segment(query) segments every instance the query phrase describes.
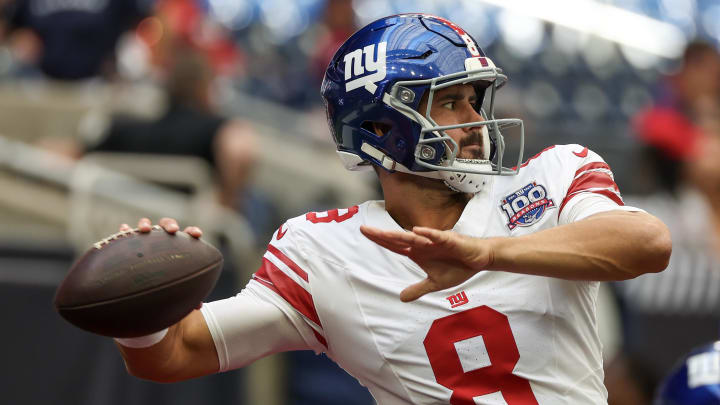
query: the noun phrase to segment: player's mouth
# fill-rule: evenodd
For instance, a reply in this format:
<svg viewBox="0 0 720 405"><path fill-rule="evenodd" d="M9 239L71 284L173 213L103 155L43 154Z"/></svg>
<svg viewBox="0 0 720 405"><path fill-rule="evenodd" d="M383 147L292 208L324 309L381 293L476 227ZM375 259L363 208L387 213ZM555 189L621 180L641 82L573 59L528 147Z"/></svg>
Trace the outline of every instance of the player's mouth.
<svg viewBox="0 0 720 405"><path fill-rule="evenodd" d="M474 131L469 134L464 138L460 140L459 145L459 152L458 157L462 158L473 159L483 159L484 157L482 143L482 136L480 130Z"/></svg>
<svg viewBox="0 0 720 405"><path fill-rule="evenodd" d="M471 159L483 159L483 151L481 145L469 145L461 147L461 149L458 157L462 158Z"/></svg>

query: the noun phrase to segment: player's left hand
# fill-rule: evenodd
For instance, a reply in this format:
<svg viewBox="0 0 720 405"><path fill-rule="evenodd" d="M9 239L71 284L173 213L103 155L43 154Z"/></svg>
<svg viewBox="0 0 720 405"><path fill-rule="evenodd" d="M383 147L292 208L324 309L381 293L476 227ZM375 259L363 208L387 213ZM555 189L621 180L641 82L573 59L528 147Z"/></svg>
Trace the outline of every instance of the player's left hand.
<svg viewBox="0 0 720 405"><path fill-rule="evenodd" d="M489 267L493 261L493 254L492 245L489 240L470 237L451 231L441 231L436 229L424 227L414 227L412 232L398 231L389 231L367 226L361 226L360 230L367 238L391 251L408 257L420 266L427 274L427 278L420 282L412 285L403 290L400 297L403 302L413 301L428 293L453 287L462 283L478 272Z"/></svg>

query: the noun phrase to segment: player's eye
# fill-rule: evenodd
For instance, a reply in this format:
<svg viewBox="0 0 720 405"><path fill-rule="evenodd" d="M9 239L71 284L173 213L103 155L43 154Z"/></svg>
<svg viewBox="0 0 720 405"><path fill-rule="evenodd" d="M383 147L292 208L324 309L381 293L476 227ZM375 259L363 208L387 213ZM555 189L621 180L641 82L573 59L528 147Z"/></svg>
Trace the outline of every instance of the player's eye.
<svg viewBox="0 0 720 405"><path fill-rule="evenodd" d="M449 110L453 110L455 107L455 101L449 101L451 102L447 102L443 104L442 103L442 107Z"/></svg>

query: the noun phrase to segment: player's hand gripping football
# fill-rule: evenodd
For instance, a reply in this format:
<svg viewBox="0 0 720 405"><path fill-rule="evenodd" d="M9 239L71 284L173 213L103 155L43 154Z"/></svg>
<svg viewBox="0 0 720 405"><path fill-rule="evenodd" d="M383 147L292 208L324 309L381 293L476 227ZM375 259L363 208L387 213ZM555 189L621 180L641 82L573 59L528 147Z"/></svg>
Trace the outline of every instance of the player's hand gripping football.
<svg viewBox="0 0 720 405"><path fill-rule="evenodd" d="M412 285L403 290L400 297L403 302L413 301L428 293L450 288L462 283L478 272L489 267L493 261L493 251L490 243L485 240L462 235L452 231L445 231L424 227L414 227L412 232L383 230L373 227L361 226L360 230L368 238L374 242L394 252L408 257L420 266L427 274L427 278L420 282Z"/></svg>
<svg viewBox="0 0 720 405"><path fill-rule="evenodd" d="M179 230L179 225L175 219L165 217L160 219L158 223L167 233L174 234ZM137 227L140 232L145 233L152 231L152 224L150 219L146 218L143 218L138 221ZM188 226L182 231L196 238L200 238L202 235L202 231L200 228L193 226ZM127 224L122 224L119 229L121 232L130 231L132 228Z"/></svg>

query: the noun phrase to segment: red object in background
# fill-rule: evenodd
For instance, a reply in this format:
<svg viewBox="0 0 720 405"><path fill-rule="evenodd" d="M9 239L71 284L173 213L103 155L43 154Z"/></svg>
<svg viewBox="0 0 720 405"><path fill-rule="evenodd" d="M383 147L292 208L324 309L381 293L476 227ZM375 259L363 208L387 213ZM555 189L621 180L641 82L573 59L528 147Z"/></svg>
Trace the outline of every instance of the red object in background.
<svg viewBox="0 0 720 405"><path fill-rule="evenodd" d="M635 130L641 139L647 144L660 149L670 158L678 160L685 160L689 158L697 141L703 136L702 131L698 128L684 115L675 109L663 107L654 107L638 115L635 119L633 123Z"/></svg>
<svg viewBox="0 0 720 405"><path fill-rule="evenodd" d="M139 24L137 33L153 52L153 60L156 65L165 67L172 62L172 48L179 45L191 46L205 54L212 66L215 73L226 76L236 75L238 68L243 66L243 55L224 28L207 19L205 13L194 0L161 0L156 4L155 15L147 18Z"/></svg>

